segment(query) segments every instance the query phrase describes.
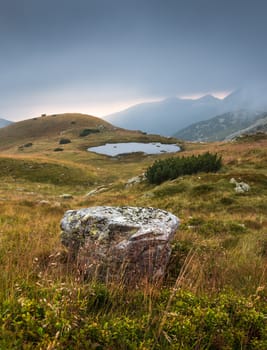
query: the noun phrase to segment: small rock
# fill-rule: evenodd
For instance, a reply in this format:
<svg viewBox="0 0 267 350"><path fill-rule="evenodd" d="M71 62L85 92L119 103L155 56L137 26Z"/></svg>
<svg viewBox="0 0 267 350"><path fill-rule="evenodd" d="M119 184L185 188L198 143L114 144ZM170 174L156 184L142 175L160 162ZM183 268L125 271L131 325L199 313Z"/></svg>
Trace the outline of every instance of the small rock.
<svg viewBox="0 0 267 350"><path fill-rule="evenodd" d="M85 197L88 197L93 196L97 194L105 191L109 189L105 187L100 186L102 187L98 187L92 190L85 195Z"/></svg>
<svg viewBox="0 0 267 350"><path fill-rule="evenodd" d="M238 193L244 193L249 191L250 190L250 186L247 184L243 182L239 182L241 183L237 183L235 188L235 192Z"/></svg>
<svg viewBox="0 0 267 350"><path fill-rule="evenodd" d="M47 200L40 200L38 203L38 204L43 205L48 205L51 203Z"/></svg>
<svg viewBox="0 0 267 350"><path fill-rule="evenodd" d="M233 184L237 187L235 187L235 192L238 193L244 193L249 191L250 190L250 186L247 183L243 182L238 182L233 178L231 178L229 182L232 184Z"/></svg>
<svg viewBox="0 0 267 350"><path fill-rule="evenodd" d="M141 174L143 175L136 176L129 179L126 184L126 188L129 187L134 186L132 185L138 184L142 182L146 179L145 174Z"/></svg>
<svg viewBox="0 0 267 350"><path fill-rule="evenodd" d="M237 181L233 178L231 178L229 182L232 184L237 184Z"/></svg>

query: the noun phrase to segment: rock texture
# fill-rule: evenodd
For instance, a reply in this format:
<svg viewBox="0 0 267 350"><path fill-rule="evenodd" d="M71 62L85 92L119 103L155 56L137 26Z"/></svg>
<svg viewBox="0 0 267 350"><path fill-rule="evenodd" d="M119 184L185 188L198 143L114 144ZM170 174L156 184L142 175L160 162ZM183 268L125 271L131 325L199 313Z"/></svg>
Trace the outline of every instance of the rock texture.
<svg viewBox="0 0 267 350"><path fill-rule="evenodd" d="M130 282L137 283L144 280L157 281L163 277L171 252L170 243L179 224L178 218L170 213L162 210L151 208L127 207L109 207L95 207L78 210L70 210L66 212L61 222L62 233L61 235L62 243L67 246L71 254L76 260L80 271L83 275L125 282L130 283Z"/></svg>

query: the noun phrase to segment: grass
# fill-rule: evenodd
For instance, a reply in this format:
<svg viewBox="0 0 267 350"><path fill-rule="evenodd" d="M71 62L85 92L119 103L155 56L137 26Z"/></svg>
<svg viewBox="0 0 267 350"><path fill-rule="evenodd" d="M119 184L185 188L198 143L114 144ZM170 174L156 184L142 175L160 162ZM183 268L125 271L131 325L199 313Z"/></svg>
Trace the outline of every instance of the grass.
<svg viewBox="0 0 267 350"><path fill-rule="evenodd" d="M199 154L208 151L222 155L223 167L219 173L189 175L155 186L146 182L126 188L127 179L142 173L158 158L164 159L169 155L149 156L132 155L115 159L86 152L86 145L101 143L107 140L125 140L150 136L120 130L116 130L82 138L72 136L71 143L64 146L64 152L53 152L60 137L39 139L21 152L16 146L27 143L19 140L3 147L0 159L0 260L1 264L0 277L0 349L263 349L267 349L267 334L266 323L267 311L266 270L267 254L266 183L266 138L239 140L233 143L185 144L183 155ZM163 284L158 286L146 284L138 288L128 288L119 283L100 283L96 280L82 281L65 248L61 246L59 224L65 210L97 205L113 205L150 206L168 210L181 219L181 225L174 238L171 257ZM251 187L251 191L244 194L236 194L229 180L233 177L238 181L246 181ZM99 186L104 186L104 191L87 198L86 193ZM63 193L71 193L74 198L66 200L59 196Z"/></svg>

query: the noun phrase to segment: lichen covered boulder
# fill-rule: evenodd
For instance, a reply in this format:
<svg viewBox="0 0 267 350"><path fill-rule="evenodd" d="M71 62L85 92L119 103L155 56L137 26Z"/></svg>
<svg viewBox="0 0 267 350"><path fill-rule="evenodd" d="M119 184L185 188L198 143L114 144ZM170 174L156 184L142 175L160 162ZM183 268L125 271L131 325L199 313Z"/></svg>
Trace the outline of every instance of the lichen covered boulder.
<svg viewBox="0 0 267 350"><path fill-rule="evenodd" d="M135 207L111 207L103 206L101 207L94 207L77 210L70 210L66 212L61 222L62 231L61 236L62 243L66 246L78 265L79 270L83 275L88 276L107 279L118 280L125 282L137 282L143 280L148 280L152 281L159 280L164 276L165 269L170 257L171 250L170 243L179 224L179 219L170 213L159 209Z"/></svg>

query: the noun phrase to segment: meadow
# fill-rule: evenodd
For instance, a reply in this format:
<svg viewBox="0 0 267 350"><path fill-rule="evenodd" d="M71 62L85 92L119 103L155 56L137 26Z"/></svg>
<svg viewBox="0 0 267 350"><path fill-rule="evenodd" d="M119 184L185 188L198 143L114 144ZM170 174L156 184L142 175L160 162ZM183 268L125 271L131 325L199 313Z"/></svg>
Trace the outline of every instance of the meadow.
<svg viewBox="0 0 267 350"><path fill-rule="evenodd" d="M108 130L100 135L94 134L82 138L70 132L63 135L71 138L71 143L64 145L62 153L52 151L58 143L59 135L34 140L27 135L20 141L13 139L0 145L0 265L0 349L223 349L267 349L267 292L266 287L267 229L267 139L266 135L245 138L225 143L182 143L183 151L174 157L201 154L208 151L222 156L223 167L219 172L185 175L158 185L151 185L147 181L131 186L125 186L129 178L142 174L157 159L165 159L169 155L147 156L140 153L112 158L87 152L85 147L109 141L164 141L160 137L119 130ZM69 258L67 250L61 245L59 224L65 210L99 205L124 206L147 206L167 210L180 218L181 224L172 243L172 254L164 281L159 286L144 282L141 286L128 288L124 284L101 283L94 279L85 281L81 278L73 261ZM231 178L248 183L252 189L244 194L235 193ZM30 140L34 144L21 150L18 146ZM95 188L101 189L94 195L85 195ZM71 194L73 198L65 199L60 196L65 193Z"/></svg>

